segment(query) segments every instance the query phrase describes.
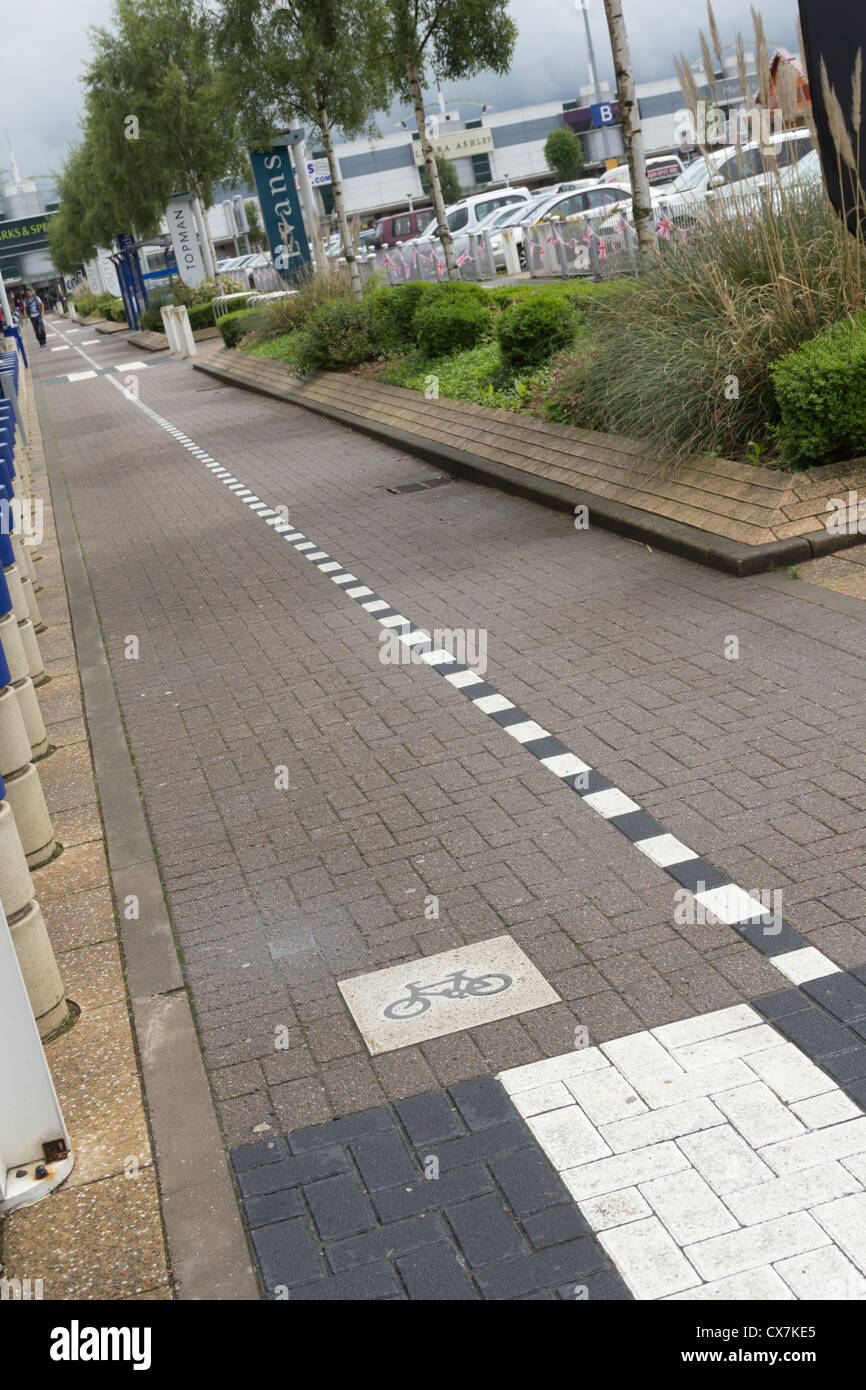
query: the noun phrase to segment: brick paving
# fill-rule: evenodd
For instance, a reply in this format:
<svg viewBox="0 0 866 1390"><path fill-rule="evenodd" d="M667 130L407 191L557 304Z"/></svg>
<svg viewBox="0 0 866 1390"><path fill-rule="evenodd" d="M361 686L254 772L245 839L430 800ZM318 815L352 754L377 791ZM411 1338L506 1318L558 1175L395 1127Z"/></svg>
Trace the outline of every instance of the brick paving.
<svg viewBox="0 0 866 1390"><path fill-rule="evenodd" d="M382 665L377 625L237 501L178 443L101 376L44 386L44 407L60 450L228 1146L237 1149L353 1114L399 1110L399 1102L565 1053L584 1026L594 1045L778 992L780 977L766 958L720 923L677 921L673 885L661 869L575 800L520 746L423 665ZM866 736L861 614L820 609L789 589L729 578L594 529L582 533L536 505L465 483L399 495L387 489L435 475L417 460L292 407L219 386L173 362L137 373L140 397L370 585L419 624L487 630L489 681L711 863L751 891L781 891L786 922L843 969L865 962L862 855L865 784L857 766ZM370 1058L347 1011L336 981L508 932L561 997L563 1002ZM129 360L129 346L110 340L85 350L99 368ZM44 353L36 368L47 379L59 369ZM91 365L65 352L63 371ZM125 659L129 636L139 637L138 659ZM429 894L438 896L439 918L424 912Z"/></svg>

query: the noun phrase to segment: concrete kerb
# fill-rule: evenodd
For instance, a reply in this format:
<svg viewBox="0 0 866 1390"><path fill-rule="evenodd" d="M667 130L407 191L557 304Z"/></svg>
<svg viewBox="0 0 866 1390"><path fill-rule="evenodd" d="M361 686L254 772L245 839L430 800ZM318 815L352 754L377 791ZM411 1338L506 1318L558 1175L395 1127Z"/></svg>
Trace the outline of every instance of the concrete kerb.
<svg viewBox="0 0 866 1390"><path fill-rule="evenodd" d="M178 1298L185 1300L257 1300L260 1294L225 1154L147 821L105 650L98 615L76 529L59 453L38 382L37 403L43 426L45 454L92 752L116 905L132 892L139 896L139 921L130 921L118 910L122 952L160 1191L162 1214Z"/></svg>
<svg viewBox="0 0 866 1390"><path fill-rule="evenodd" d="M389 444L470 481L494 487L559 510L572 512L577 505L586 507L592 520L604 529L740 578L804 563L818 556L864 541L861 536L832 536L823 530L754 547L563 484L550 480L340 409L282 388L241 378L215 364L203 361L191 364L197 369L236 387L275 398L306 409Z"/></svg>

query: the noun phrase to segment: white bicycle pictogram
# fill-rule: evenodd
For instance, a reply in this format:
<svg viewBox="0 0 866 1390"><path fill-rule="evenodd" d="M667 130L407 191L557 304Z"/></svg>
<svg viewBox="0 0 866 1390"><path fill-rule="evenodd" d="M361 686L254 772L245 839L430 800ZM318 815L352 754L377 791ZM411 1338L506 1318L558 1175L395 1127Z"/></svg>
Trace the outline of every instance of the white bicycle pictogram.
<svg viewBox="0 0 866 1390"><path fill-rule="evenodd" d="M513 979L506 975L493 974L474 977L468 976L464 970L460 970L440 981L424 986L417 982L407 982L405 988L409 991L407 995L390 1003L383 1010L385 1016L391 1019L401 1020L419 1016L429 1010L433 998L464 999L499 993L512 985Z"/></svg>

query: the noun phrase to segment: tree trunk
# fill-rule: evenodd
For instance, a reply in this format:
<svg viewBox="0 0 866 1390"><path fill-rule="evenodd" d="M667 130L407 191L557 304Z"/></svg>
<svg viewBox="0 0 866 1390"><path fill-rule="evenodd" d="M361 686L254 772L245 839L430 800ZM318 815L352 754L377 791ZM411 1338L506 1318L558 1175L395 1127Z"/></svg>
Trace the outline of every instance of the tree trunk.
<svg viewBox="0 0 866 1390"><path fill-rule="evenodd" d="M432 145L428 137L421 89L416 67L411 61L407 61L407 73L429 185L437 222L437 233L442 244L448 280L456 280L460 278L455 255L452 235L446 219L444 202Z"/></svg>
<svg viewBox="0 0 866 1390"><path fill-rule="evenodd" d="M359 301L363 296L362 283L354 245L354 240L350 232L345 206L342 182L339 165L333 143L326 106L322 104L318 108L319 123L331 176L331 186L334 206L337 216L338 225L350 277L352 292Z"/></svg>
<svg viewBox="0 0 866 1390"><path fill-rule="evenodd" d="M656 250L655 221L647 175L642 127L635 89L635 84L621 0L603 0L609 30L624 137L632 190L633 211L639 249L643 254Z"/></svg>

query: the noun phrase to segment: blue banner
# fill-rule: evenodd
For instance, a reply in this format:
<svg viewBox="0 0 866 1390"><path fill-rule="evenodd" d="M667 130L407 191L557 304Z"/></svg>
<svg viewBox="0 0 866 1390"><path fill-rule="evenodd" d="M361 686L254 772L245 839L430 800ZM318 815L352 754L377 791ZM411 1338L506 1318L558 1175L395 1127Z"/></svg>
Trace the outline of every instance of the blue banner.
<svg viewBox="0 0 866 1390"><path fill-rule="evenodd" d="M263 218L263 223L275 269L288 281L295 281L309 268L311 258L295 181L289 146L276 144L270 151L251 153L250 158Z"/></svg>

